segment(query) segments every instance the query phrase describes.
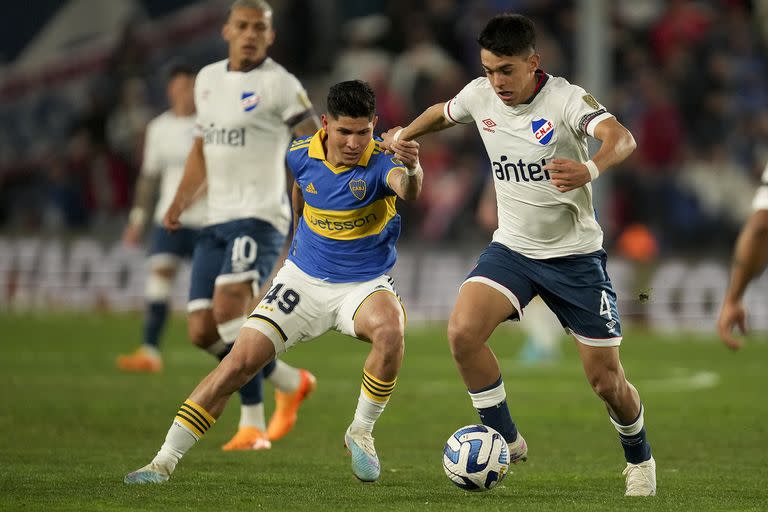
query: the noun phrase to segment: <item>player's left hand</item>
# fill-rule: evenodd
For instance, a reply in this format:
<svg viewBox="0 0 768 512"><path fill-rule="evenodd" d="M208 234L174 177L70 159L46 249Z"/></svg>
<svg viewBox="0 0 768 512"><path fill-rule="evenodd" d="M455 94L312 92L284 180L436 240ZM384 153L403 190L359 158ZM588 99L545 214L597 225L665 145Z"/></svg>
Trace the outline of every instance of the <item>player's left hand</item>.
<svg viewBox="0 0 768 512"><path fill-rule="evenodd" d="M582 163L567 159L561 158L553 158L542 168L550 172L551 182L560 192L567 192L581 187L591 181L589 171L586 166Z"/></svg>
<svg viewBox="0 0 768 512"><path fill-rule="evenodd" d="M742 303L726 300L722 307L718 321L718 333L723 343L729 348L733 350L739 350L743 345L743 341L735 336L733 332L735 327L743 334L747 334L748 330L746 319L746 312Z"/></svg>
<svg viewBox="0 0 768 512"><path fill-rule="evenodd" d="M408 169L413 169L418 165L419 147L419 143L415 141L404 141L400 140L391 144L391 149L397 159L401 161Z"/></svg>

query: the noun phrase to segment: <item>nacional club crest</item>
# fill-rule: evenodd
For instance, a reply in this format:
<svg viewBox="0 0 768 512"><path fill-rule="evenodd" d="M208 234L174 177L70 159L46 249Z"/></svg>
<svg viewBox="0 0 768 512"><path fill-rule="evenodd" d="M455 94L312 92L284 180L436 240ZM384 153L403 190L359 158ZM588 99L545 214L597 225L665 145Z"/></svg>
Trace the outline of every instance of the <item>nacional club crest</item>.
<svg viewBox="0 0 768 512"><path fill-rule="evenodd" d="M552 122L542 118L534 119L533 118L531 127L535 138L538 143L542 145L547 145L552 140L554 133L554 126Z"/></svg>
<svg viewBox="0 0 768 512"><path fill-rule="evenodd" d="M241 94L241 104L244 111L247 112L251 111L257 107L260 101L260 96L256 95L255 92L250 91L246 91Z"/></svg>
<svg viewBox="0 0 768 512"><path fill-rule="evenodd" d="M362 200L365 196L366 192L366 182L361 179L354 179L349 182L349 186L352 193L358 200Z"/></svg>

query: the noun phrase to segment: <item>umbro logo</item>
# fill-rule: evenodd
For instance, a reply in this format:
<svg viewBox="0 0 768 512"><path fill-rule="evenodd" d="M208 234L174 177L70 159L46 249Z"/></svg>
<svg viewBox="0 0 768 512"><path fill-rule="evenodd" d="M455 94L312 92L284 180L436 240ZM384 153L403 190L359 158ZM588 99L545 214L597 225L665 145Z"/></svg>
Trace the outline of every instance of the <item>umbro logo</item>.
<svg viewBox="0 0 768 512"><path fill-rule="evenodd" d="M487 118L482 120L483 125L484 125L482 129L491 133L495 133L495 131L493 128L498 125L492 120L493 119Z"/></svg>
<svg viewBox="0 0 768 512"><path fill-rule="evenodd" d="M316 194L318 193L313 183L310 182L305 188L305 191L311 194Z"/></svg>

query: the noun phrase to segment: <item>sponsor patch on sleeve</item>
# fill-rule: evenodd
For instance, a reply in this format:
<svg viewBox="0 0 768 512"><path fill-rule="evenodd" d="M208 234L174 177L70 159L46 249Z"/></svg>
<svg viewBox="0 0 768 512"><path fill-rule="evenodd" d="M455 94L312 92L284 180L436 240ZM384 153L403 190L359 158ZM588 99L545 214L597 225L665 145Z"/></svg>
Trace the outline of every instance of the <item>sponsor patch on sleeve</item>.
<svg viewBox="0 0 768 512"><path fill-rule="evenodd" d="M598 109L601 107L600 106L596 99L590 94L585 94L587 95L582 96L582 98L587 105L594 109Z"/></svg>

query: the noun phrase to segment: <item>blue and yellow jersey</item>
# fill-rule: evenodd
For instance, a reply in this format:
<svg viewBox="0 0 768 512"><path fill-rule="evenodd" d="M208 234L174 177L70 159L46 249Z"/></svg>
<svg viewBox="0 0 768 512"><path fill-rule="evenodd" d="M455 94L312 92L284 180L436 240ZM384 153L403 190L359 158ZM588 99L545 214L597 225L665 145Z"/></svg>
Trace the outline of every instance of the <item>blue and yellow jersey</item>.
<svg viewBox="0 0 768 512"><path fill-rule="evenodd" d="M334 167L326 158L323 142L327 135L321 128L314 136L296 139L287 152L287 164L303 194L305 204L288 258L309 275L332 282L349 282L366 281L380 276L390 270L396 261L396 242L399 236L401 222L395 208L396 194L387 183L387 178L394 168L404 168L391 155L387 155L375 140L371 140L357 165L350 167Z"/></svg>

